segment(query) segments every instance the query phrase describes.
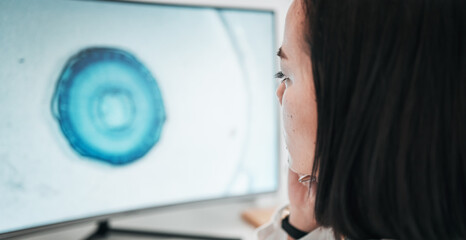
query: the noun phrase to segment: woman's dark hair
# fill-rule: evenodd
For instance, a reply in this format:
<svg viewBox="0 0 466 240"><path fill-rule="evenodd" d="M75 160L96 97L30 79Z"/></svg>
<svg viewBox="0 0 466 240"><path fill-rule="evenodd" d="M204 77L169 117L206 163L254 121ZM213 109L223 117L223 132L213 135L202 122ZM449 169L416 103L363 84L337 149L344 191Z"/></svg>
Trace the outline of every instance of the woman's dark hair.
<svg viewBox="0 0 466 240"><path fill-rule="evenodd" d="M316 199L315 215L318 222L351 239L386 238L413 239L466 239L466 1L462 0L301 0L305 2L307 21L306 38L310 48L317 103L318 121L315 159L313 173L318 175L318 187Z"/></svg>

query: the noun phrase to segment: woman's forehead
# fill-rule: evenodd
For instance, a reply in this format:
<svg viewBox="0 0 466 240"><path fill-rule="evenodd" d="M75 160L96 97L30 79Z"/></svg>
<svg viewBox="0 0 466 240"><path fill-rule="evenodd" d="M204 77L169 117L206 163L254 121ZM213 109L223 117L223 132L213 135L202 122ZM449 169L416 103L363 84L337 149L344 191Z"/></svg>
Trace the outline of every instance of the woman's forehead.
<svg viewBox="0 0 466 240"><path fill-rule="evenodd" d="M285 28L284 37L281 49L284 55L288 57L288 59L293 57L293 55L299 54L305 49L307 45L304 37L307 30L305 22L306 18L305 14L304 7L302 0L296 0L292 2L292 3L288 11L285 24Z"/></svg>

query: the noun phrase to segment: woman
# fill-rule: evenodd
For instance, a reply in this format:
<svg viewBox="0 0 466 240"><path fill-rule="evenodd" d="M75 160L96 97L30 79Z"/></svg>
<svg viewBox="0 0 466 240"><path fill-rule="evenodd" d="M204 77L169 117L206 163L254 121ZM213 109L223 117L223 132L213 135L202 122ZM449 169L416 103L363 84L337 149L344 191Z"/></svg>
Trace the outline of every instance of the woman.
<svg viewBox="0 0 466 240"><path fill-rule="evenodd" d="M466 239L466 1L460 0L431 1L425 0L357 0L347 1L325 0L295 0L288 11L283 43L279 51L281 72L276 75L282 80L276 92L282 109L285 138L290 160L289 183L289 215L284 210L276 214L274 222L259 229L258 236L263 239L287 238L318 239L324 238L351 239Z"/></svg>

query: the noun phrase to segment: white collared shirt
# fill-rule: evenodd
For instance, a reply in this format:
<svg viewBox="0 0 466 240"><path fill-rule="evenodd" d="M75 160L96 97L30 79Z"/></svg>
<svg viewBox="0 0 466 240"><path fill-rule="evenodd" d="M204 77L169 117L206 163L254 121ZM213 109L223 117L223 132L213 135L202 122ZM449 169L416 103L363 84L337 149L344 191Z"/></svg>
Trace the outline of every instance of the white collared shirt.
<svg viewBox="0 0 466 240"><path fill-rule="evenodd" d="M254 236L256 240L286 240L288 236L285 231L281 227L281 219L289 213L288 204L275 212L270 222L261 226L255 231ZM320 227L301 238L298 240L334 240L332 229Z"/></svg>

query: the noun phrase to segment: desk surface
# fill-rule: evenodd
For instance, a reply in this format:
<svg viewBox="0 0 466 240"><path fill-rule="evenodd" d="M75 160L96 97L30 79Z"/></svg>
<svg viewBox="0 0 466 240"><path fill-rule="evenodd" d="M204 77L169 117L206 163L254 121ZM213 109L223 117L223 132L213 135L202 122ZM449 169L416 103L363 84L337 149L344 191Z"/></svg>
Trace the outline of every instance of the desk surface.
<svg viewBox="0 0 466 240"><path fill-rule="evenodd" d="M252 201L223 202L207 203L192 205L187 205L158 210L133 216L126 216L117 218L111 220L111 226L117 228L126 228L153 231L165 231L181 233L208 235L240 238L244 240L252 239L254 228L241 219L241 212L249 208L257 207L257 203ZM96 227L96 223L86 223L28 236L20 239L37 240L63 240L84 239L94 231ZM123 237L112 236L106 239L149 239L125 236Z"/></svg>

